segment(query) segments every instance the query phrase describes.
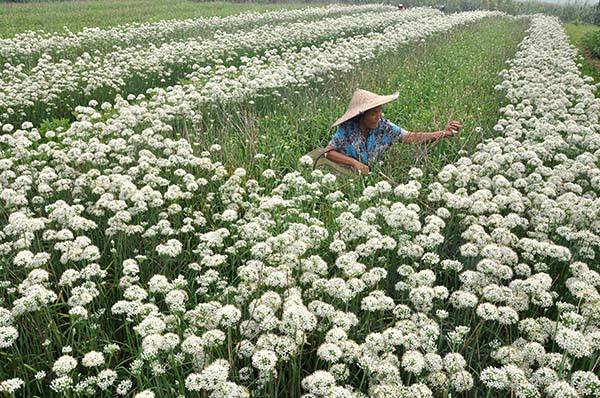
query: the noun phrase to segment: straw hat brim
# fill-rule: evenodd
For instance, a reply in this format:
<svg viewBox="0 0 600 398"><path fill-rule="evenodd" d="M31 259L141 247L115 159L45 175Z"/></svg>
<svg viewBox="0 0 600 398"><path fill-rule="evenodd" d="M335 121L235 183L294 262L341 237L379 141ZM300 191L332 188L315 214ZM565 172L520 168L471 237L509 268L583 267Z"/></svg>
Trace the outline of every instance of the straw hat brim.
<svg viewBox="0 0 600 398"><path fill-rule="evenodd" d="M399 96L399 91L390 95L381 96L377 95L367 101L361 103L354 106L350 106L349 109L330 127L334 127L349 120L358 115L362 112L364 112L370 109L384 104L396 100Z"/></svg>

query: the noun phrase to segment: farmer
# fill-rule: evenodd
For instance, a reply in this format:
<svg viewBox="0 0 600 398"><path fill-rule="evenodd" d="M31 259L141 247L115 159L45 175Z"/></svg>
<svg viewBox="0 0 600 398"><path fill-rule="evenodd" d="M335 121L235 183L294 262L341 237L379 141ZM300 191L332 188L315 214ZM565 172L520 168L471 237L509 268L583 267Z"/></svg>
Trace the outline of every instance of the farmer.
<svg viewBox="0 0 600 398"><path fill-rule="evenodd" d="M331 140L325 149L320 148L309 153L317 167L325 166L336 174L353 174L357 171L362 174L369 174L369 163L398 140L405 143L430 142L457 134L462 124L458 121L450 121L444 130L432 132L409 132L382 117L382 105L397 99L400 93L381 96L365 90L357 89L354 93L346 112L332 126L337 128Z"/></svg>

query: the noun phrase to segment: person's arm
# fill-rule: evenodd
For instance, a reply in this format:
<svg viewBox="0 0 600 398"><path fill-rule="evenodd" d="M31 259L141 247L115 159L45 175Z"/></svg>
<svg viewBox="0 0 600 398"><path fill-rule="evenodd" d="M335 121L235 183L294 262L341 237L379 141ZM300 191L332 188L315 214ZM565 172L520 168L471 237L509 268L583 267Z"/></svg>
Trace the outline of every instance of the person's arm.
<svg viewBox="0 0 600 398"><path fill-rule="evenodd" d="M356 159L353 158L335 150L331 145L326 146L326 151L328 151L325 156L330 160L336 163L352 167L358 171L363 174L369 174L369 167Z"/></svg>
<svg viewBox="0 0 600 398"><path fill-rule="evenodd" d="M460 122L456 121L450 121L445 129L440 131L430 132L406 132L402 137L402 142L407 144L414 143L424 143L434 141L443 138L451 136L457 134L461 126Z"/></svg>
<svg viewBox="0 0 600 398"><path fill-rule="evenodd" d="M424 143L433 141L450 136L452 133L446 130L431 132L407 132L402 138L402 142L407 144L416 143Z"/></svg>

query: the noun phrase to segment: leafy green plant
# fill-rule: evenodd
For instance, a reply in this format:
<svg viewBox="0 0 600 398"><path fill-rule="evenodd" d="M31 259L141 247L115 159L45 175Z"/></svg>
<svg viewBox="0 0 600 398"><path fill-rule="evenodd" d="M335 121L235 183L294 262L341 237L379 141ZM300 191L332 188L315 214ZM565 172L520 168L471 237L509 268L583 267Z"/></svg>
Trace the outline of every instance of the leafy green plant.
<svg viewBox="0 0 600 398"><path fill-rule="evenodd" d="M55 131L60 128L65 131L70 125L70 120L67 118L54 118L52 119L45 119L40 125L39 129L38 129L40 133L44 133L48 131Z"/></svg>
<svg viewBox="0 0 600 398"><path fill-rule="evenodd" d="M582 41L585 48L591 55L597 58L600 58L600 30L589 32L583 36Z"/></svg>

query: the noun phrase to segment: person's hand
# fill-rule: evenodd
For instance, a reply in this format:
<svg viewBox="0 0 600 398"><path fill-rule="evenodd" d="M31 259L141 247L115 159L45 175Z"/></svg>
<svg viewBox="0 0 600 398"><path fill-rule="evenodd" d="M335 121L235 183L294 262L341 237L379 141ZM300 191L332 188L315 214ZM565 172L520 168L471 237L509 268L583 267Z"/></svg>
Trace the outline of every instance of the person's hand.
<svg viewBox="0 0 600 398"><path fill-rule="evenodd" d="M449 121L444 131L445 131L446 135L444 136L452 136L459 133L459 131L462 126L460 122L458 121L453 120Z"/></svg>
<svg viewBox="0 0 600 398"><path fill-rule="evenodd" d="M353 166L358 172L360 174L364 175L368 175L370 171L368 165L365 164L357 160L356 160Z"/></svg>

